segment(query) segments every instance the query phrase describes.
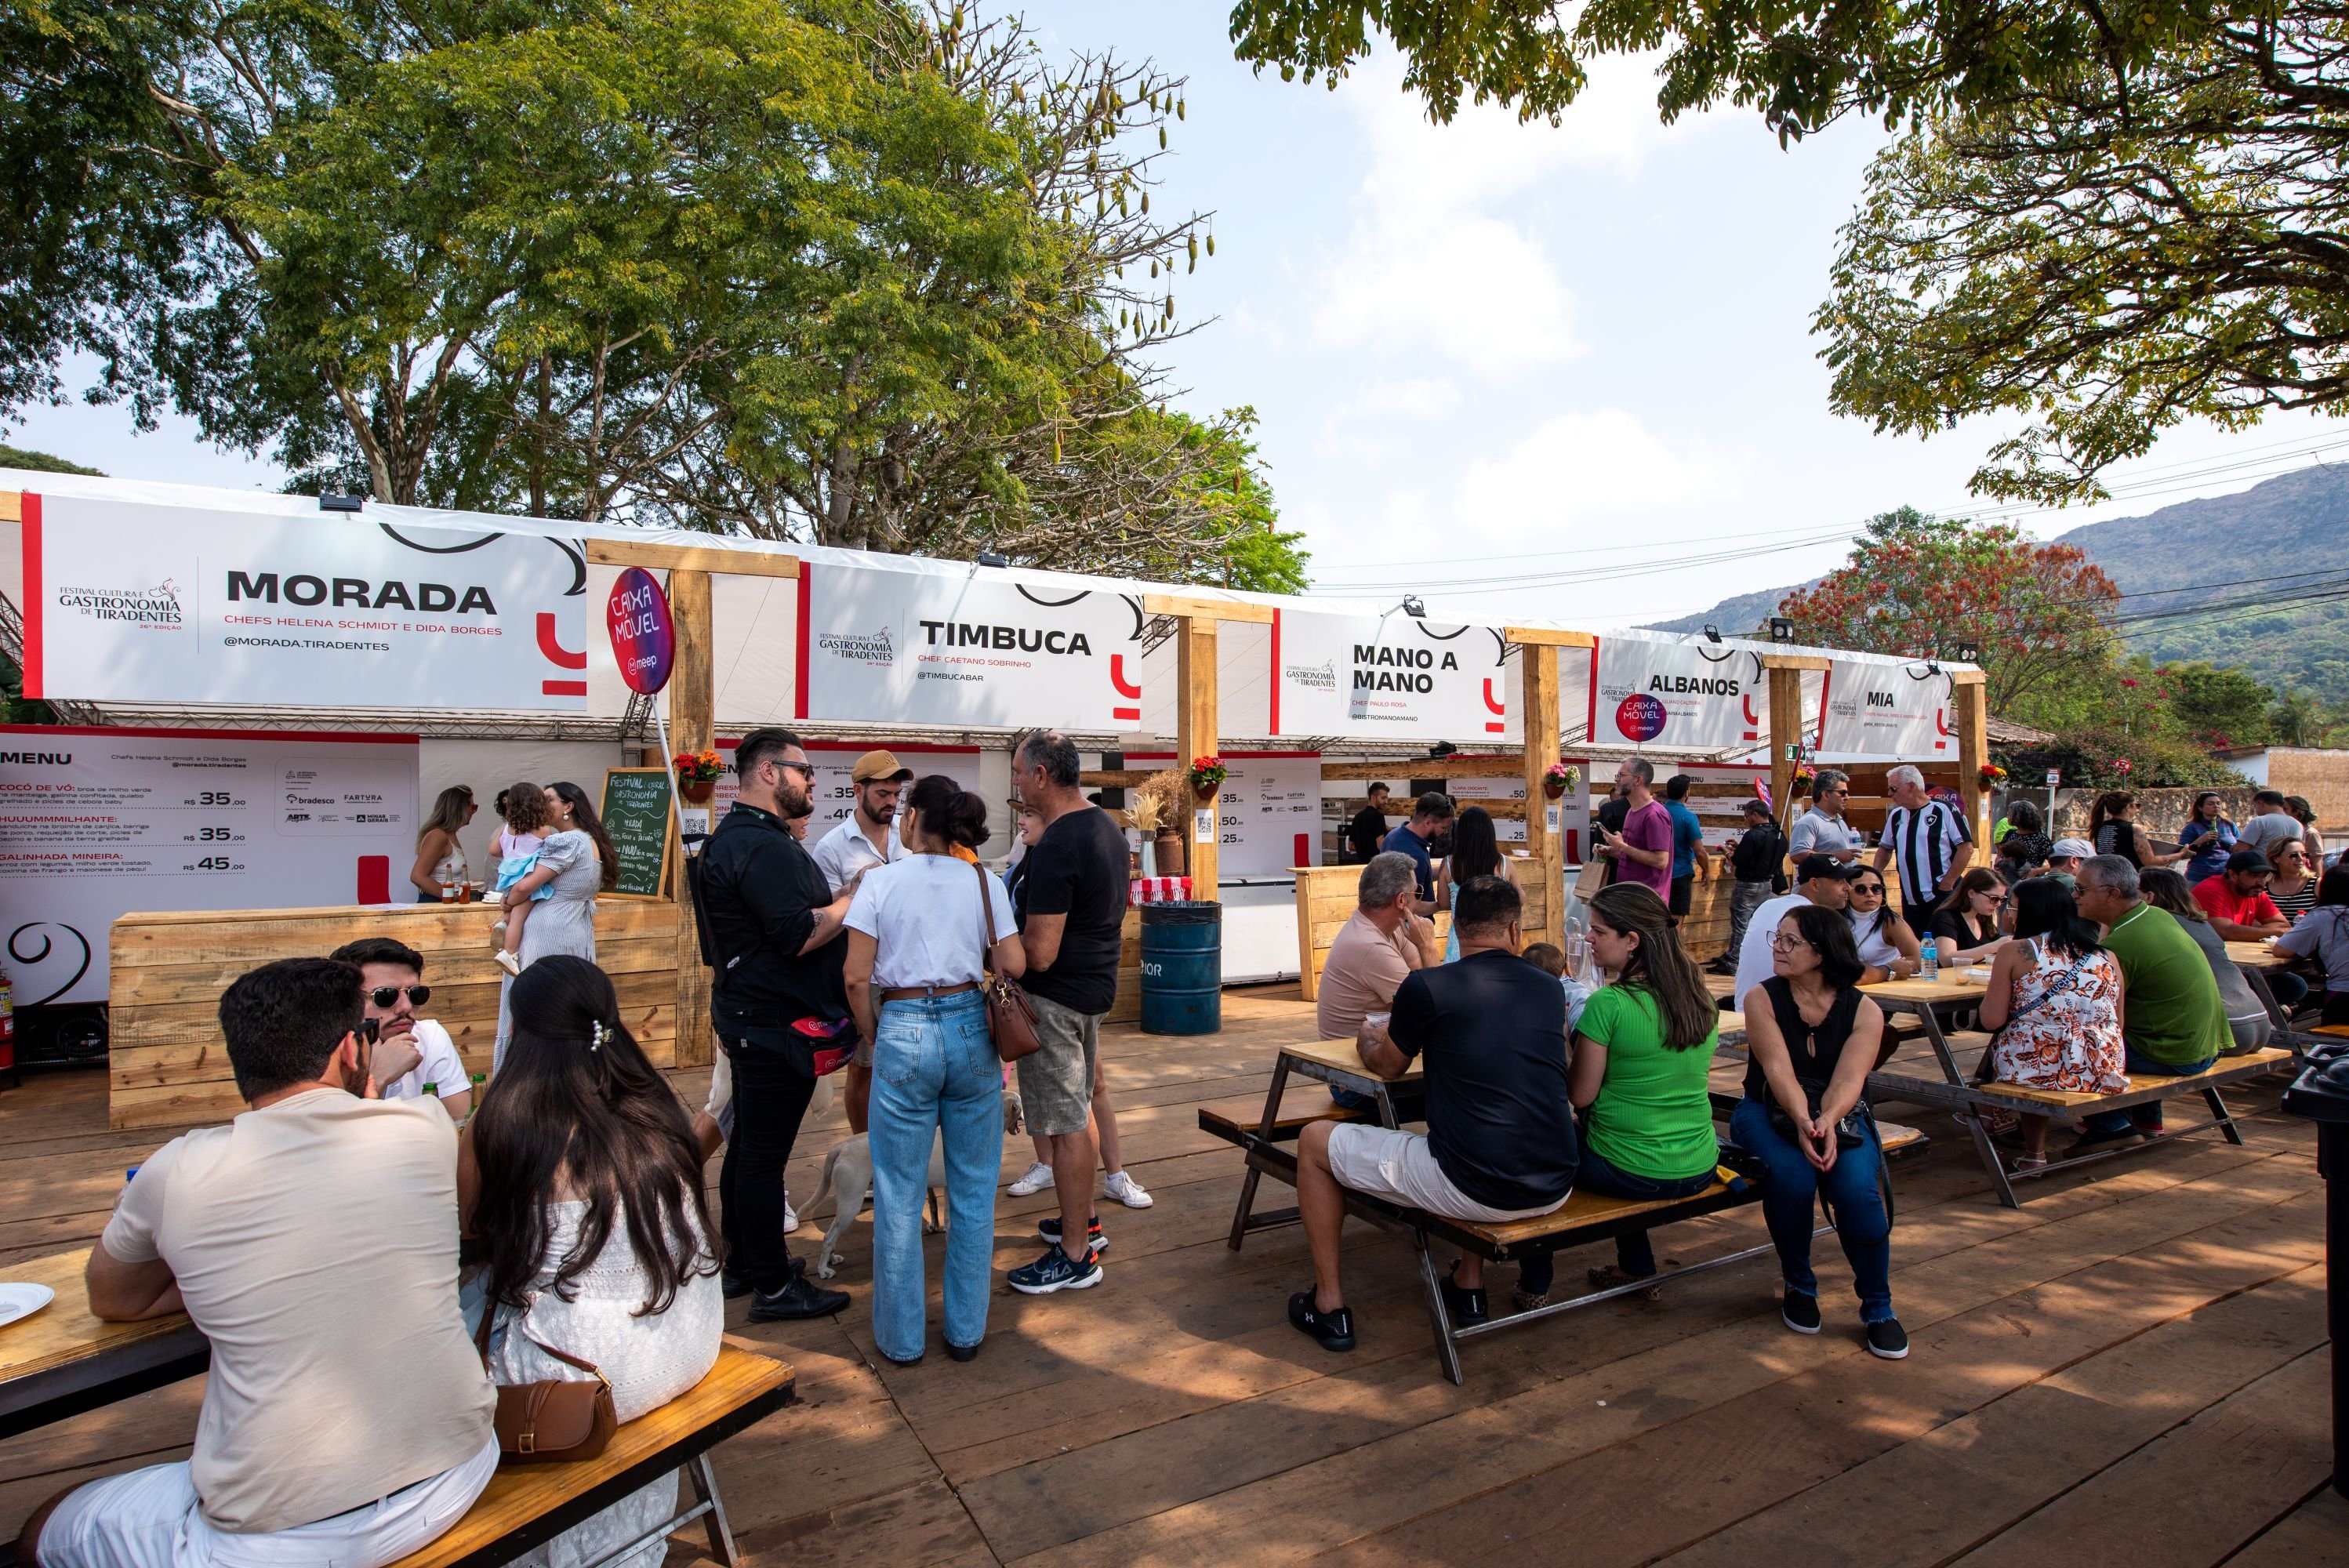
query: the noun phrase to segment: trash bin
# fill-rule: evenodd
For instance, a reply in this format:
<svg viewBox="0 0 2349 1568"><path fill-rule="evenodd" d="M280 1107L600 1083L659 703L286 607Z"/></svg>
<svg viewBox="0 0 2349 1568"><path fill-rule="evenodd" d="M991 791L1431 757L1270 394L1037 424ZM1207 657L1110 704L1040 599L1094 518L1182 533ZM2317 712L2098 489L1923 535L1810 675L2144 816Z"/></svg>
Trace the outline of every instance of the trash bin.
<svg viewBox="0 0 2349 1568"><path fill-rule="evenodd" d="M2318 1166L2326 1184L2327 1324L2332 1348L2331 1360L2334 1491L2349 1496L2349 1277L2344 1276L2349 1255L2349 1047L2318 1047L2313 1061L2284 1093L2282 1106L2287 1112L2318 1122Z"/></svg>
<svg viewBox="0 0 2349 1568"><path fill-rule="evenodd" d="M1140 1021L1143 1032L1169 1035L1209 1035L1220 1031L1221 952L1220 942L1221 904L1212 901L1182 901L1141 905Z"/></svg>

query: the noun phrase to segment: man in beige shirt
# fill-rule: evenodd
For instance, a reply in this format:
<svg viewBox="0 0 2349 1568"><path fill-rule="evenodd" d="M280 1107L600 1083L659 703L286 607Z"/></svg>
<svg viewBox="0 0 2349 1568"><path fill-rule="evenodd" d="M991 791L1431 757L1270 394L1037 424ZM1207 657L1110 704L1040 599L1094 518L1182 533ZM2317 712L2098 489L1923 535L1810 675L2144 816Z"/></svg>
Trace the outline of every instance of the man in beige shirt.
<svg viewBox="0 0 2349 1568"><path fill-rule="evenodd" d="M1358 885L1358 908L1333 940L1319 976L1316 999L1318 1033L1323 1039L1357 1039L1368 1014L1390 1010L1396 989L1411 971L1441 964L1444 948L1430 920L1415 913L1417 869L1409 854L1383 851L1364 866ZM1332 1088L1333 1100L1350 1109L1370 1109L1373 1103L1367 1096Z"/></svg>
<svg viewBox="0 0 2349 1568"><path fill-rule="evenodd" d="M263 966L230 985L219 1010L230 1061L249 1109L231 1123L176 1138L142 1163L92 1253L86 1281L94 1315L126 1321L184 1310L211 1342L212 1363L191 1459L98 1480L61 1495L31 1518L18 1556L48 1568L271 1568L279 1563L375 1568L429 1544L460 1520L496 1470L495 1395L463 1325L458 1301L457 1130L439 1105L378 1099L373 1029L364 1024L359 969L330 959L290 959Z"/></svg>

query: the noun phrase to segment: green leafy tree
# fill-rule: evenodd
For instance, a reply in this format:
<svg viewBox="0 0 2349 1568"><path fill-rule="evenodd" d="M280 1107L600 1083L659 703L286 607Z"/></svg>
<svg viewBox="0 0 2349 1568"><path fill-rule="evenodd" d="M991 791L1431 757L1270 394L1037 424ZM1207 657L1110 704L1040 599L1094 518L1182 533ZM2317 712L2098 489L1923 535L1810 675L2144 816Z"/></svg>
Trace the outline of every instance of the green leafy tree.
<svg viewBox="0 0 2349 1568"><path fill-rule="evenodd" d="M2036 694L2106 665L2115 645L2109 618L2119 589L2075 547L2034 542L2009 524L1982 525L1941 519L1905 507L1872 519L1844 567L1784 600L1780 613L1793 620L1799 641L1918 658L1954 660L1967 645L1979 649L1992 711L2006 715Z"/></svg>
<svg viewBox="0 0 2349 1568"><path fill-rule="evenodd" d="M100 470L83 466L48 453L0 444L0 468L104 477Z"/></svg>

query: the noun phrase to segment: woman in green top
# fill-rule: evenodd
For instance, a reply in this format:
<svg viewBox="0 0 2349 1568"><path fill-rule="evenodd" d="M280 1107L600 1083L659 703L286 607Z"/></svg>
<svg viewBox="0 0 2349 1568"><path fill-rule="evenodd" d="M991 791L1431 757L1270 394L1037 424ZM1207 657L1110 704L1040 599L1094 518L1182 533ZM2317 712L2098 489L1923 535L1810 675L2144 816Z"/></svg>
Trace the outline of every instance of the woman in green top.
<svg viewBox="0 0 2349 1568"><path fill-rule="evenodd" d="M1614 978L1588 1000L1576 1026L1569 1071L1569 1099L1584 1114L1582 1159L1575 1179L1578 1190L1637 1200L1669 1200L1700 1192L1713 1183L1719 1153L1707 1084L1720 1015L1697 966L1681 944L1663 900L1643 884L1619 882L1602 889L1590 900L1590 946L1595 962ZM1641 1230L1617 1238L1618 1264L1588 1271L1591 1284L1601 1289L1638 1283L1658 1273L1648 1234ZM1516 1290L1521 1307L1546 1304L1553 1273L1547 1254L1526 1260Z"/></svg>

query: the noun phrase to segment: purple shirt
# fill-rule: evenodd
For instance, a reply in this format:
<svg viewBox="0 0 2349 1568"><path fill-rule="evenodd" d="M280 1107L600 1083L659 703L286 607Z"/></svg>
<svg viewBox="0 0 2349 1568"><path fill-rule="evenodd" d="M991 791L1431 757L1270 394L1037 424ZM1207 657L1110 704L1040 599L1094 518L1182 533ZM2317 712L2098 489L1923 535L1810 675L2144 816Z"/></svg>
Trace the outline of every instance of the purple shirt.
<svg viewBox="0 0 2349 1568"><path fill-rule="evenodd" d="M1662 851L1666 862L1657 866L1644 865L1627 855L1618 858L1617 881L1638 882L1651 887L1661 897L1669 898L1671 880L1671 852L1673 847L1672 823L1669 811L1662 802L1653 799L1628 814L1619 836L1627 845L1649 851Z"/></svg>

